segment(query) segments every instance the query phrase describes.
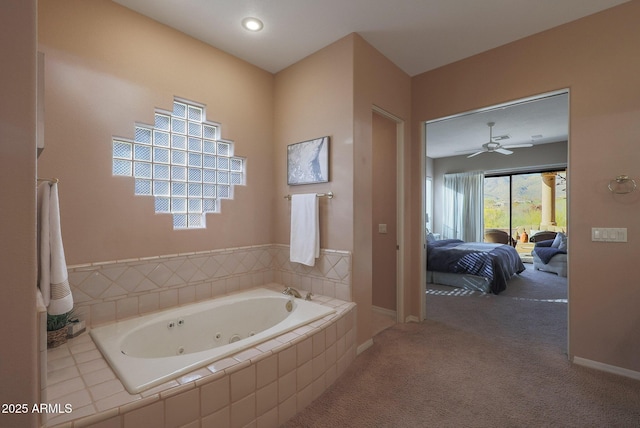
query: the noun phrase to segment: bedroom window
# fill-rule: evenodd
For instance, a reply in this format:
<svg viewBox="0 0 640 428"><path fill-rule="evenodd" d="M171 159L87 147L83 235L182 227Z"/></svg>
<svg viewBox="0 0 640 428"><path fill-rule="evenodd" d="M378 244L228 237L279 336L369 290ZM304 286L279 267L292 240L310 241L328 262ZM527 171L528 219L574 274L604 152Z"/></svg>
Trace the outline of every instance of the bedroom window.
<svg viewBox="0 0 640 428"><path fill-rule="evenodd" d="M206 227L206 213L220 213L222 199L233 199L234 185L245 185L245 159L234 155L233 141L220 139L220 125L206 120L205 106L192 102L175 99L172 111L156 110L154 125L136 124L134 139L113 138L113 176L133 177L135 195L155 197L155 213L173 215L173 229L197 229Z"/></svg>
<svg viewBox="0 0 640 428"><path fill-rule="evenodd" d="M555 170L553 171L539 171L528 173L486 176L484 180L484 229L500 229L509 233L516 241L524 230L527 234L552 227L566 227L566 170Z"/></svg>

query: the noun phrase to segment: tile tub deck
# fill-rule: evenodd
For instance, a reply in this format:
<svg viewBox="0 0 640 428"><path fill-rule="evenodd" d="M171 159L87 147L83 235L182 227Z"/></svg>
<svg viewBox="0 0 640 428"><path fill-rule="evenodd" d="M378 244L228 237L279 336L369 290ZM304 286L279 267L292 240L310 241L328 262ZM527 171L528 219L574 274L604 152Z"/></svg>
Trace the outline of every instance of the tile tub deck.
<svg viewBox="0 0 640 428"><path fill-rule="evenodd" d="M129 394L103 358L87 332L47 352L47 401L51 404L59 404L61 409L70 403L72 412L47 415L46 427L71 428L98 426L106 428L115 427L241 427L251 424L257 427L277 427L312 402L343 373L355 357L355 304L325 296L314 296L314 302L335 308L336 312L312 323L153 388L138 394Z"/></svg>

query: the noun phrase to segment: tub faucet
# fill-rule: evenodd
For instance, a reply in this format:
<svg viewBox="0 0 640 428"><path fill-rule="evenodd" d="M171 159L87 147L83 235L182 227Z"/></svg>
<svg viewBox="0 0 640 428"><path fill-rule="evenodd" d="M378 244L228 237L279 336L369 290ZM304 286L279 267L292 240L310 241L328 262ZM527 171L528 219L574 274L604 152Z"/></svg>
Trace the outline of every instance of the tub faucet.
<svg viewBox="0 0 640 428"><path fill-rule="evenodd" d="M297 298L301 298L302 297L300 293L295 289L291 287L286 287L282 294L289 295L293 296Z"/></svg>

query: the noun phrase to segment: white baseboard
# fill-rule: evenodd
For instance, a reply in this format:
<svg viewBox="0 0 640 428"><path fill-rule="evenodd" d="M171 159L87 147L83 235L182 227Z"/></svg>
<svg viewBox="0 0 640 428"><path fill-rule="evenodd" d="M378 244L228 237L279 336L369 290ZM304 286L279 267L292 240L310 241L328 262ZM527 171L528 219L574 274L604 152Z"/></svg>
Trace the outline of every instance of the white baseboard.
<svg viewBox="0 0 640 428"><path fill-rule="evenodd" d="M356 350L356 355L358 355L360 354L372 346L373 344L374 343L372 337L365 342L358 346Z"/></svg>
<svg viewBox="0 0 640 428"><path fill-rule="evenodd" d="M573 357L573 363L590 368L618 375L636 380L640 380L640 372L635 371L594 361L579 357Z"/></svg>
<svg viewBox="0 0 640 428"><path fill-rule="evenodd" d="M413 315L410 315L406 317L405 320L406 323L411 322L420 322L419 318L418 317Z"/></svg>

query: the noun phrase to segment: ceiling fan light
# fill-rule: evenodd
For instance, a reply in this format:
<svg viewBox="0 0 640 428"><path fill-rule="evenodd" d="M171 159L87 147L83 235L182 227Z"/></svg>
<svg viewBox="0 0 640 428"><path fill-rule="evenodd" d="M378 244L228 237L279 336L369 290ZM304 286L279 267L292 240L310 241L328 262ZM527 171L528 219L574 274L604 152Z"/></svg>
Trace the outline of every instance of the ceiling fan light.
<svg viewBox="0 0 640 428"><path fill-rule="evenodd" d="M492 132L495 122L488 122L487 125L489 128L490 135L489 136L489 141L482 145L482 149L478 151L467 156L467 158L471 158L485 152L492 153L496 152L505 155L510 155L514 153L510 148L530 147L534 145L531 143L526 143L510 145L503 146L503 145L496 141L493 141L494 139ZM497 139L507 139L511 137L507 134L503 135L495 138Z"/></svg>

